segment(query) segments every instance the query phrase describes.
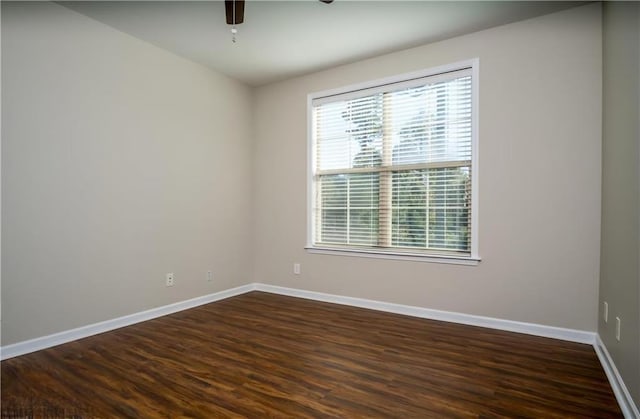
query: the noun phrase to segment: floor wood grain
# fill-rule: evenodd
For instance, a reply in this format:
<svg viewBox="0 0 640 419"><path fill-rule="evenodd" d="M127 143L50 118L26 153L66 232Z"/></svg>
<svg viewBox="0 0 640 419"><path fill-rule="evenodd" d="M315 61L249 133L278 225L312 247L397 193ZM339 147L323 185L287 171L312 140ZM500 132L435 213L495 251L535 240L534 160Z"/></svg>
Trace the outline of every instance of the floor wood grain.
<svg viewBox="0 0 640 419"><path fill-rule="evenodd" d="M623 417L592 346L501 331L416 318L258 292L250 293L2 362L1 367L2 417L137 418L228 418L293 417L476 418L515 417L548 418L616 418Z"/></svg>

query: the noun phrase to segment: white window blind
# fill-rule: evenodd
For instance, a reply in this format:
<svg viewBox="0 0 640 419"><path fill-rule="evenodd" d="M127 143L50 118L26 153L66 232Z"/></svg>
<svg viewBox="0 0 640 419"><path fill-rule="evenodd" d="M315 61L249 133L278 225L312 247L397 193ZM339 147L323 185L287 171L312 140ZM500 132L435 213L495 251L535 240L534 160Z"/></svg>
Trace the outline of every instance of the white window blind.
<svg viewBox="0 0 640 419"><path fill-rule="evenodd" d="M311 235L313 247L347 249L373 249L380 251L442 255L470 256L472 243L472 128L473 108L471 67L461 70L315 98L311 101L312 111Z"/></svg>

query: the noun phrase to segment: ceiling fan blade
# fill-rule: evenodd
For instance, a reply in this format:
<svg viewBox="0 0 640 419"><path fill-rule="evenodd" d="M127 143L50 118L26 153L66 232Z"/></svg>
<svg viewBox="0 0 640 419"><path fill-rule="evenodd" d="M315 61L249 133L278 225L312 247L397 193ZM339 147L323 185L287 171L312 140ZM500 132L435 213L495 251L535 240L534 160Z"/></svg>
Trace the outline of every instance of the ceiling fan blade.
<svg viewBox="0 0 640 419"><path fill-rule="evenodd" d="M243 23L244 19L244 10L245 0L225 0L226 22L230 25L239 24ZM234 3L235 5L235 20L234 17Z"/></svg>

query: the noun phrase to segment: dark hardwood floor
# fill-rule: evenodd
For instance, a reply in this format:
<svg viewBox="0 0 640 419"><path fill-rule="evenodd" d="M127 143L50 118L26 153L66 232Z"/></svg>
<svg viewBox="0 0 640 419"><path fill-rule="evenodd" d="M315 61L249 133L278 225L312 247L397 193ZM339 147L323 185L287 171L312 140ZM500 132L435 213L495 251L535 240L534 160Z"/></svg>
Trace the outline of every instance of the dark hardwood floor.
<svg viewBox="0 0 640 419"><path fill-rule="evenodd" d="M1 362L2 416L7 417L127 417L138 418L299 417L382 417L386 418L513 417L552 418L559 417L602 418L622 416L604 373L591 346L507 332L421 319L258 292L254 292Z"/></svg>

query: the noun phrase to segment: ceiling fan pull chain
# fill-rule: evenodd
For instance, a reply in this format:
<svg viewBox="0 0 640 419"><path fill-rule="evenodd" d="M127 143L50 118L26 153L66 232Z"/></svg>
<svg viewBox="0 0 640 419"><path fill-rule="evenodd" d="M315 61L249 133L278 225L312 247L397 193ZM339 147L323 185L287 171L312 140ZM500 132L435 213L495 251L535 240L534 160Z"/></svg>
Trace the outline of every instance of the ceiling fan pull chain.
<svg viewBox="0 0 640 419"><path fill-rule="evenodd" d="M233 0L233 25L231 30L232 36L232 42L235 43L236 43L236 38L237 30L235 24L236 26L236 2L237 1Z"/></svg>

